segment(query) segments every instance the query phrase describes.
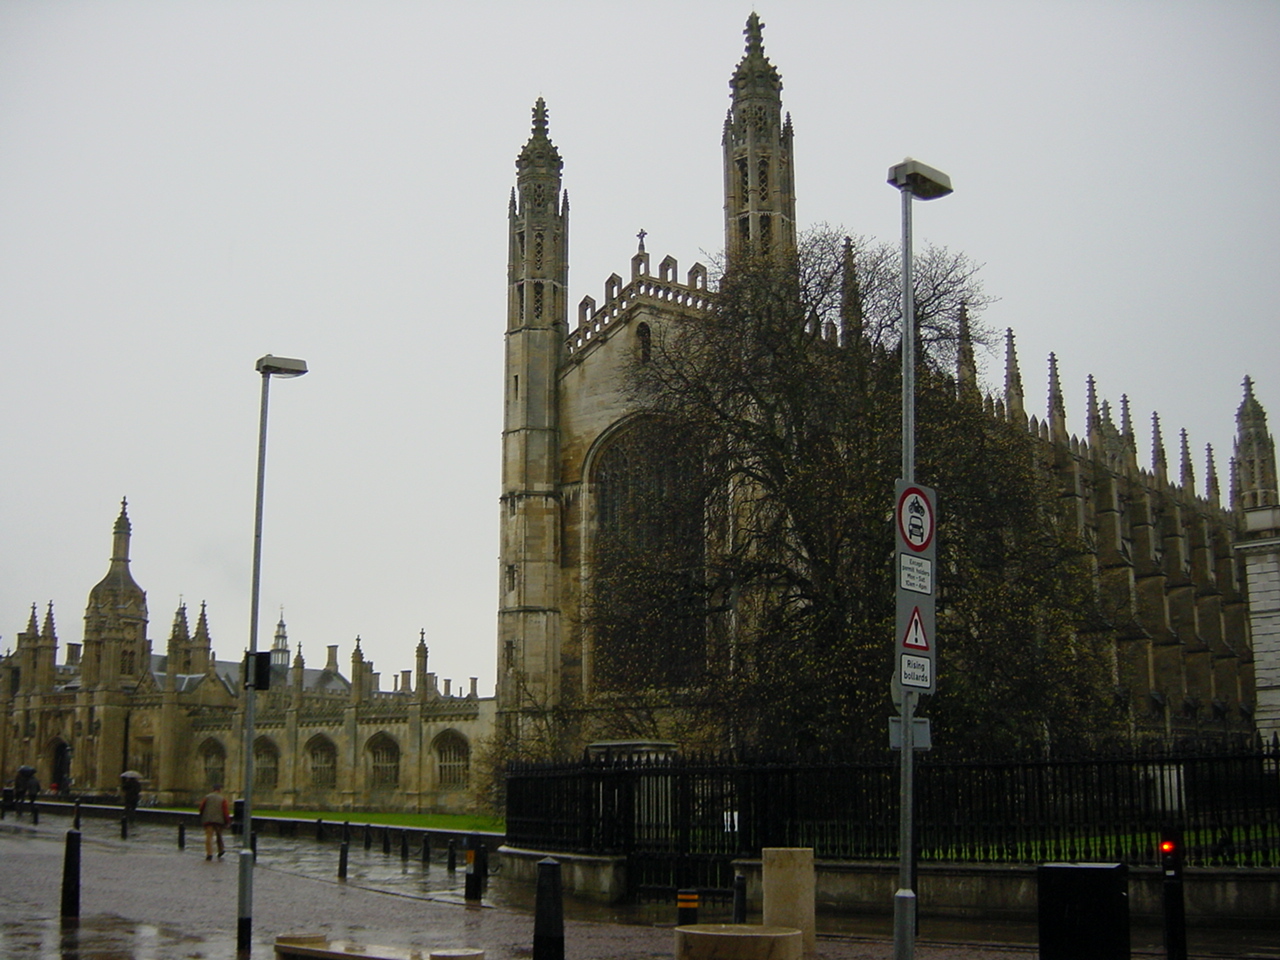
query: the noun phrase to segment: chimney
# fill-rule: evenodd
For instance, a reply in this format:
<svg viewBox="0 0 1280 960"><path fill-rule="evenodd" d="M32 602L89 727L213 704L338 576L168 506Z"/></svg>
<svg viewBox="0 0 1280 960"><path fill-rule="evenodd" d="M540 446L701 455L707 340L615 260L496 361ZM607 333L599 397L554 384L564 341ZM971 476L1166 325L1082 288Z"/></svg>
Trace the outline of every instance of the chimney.
<svg viewBox="0 0 1280 960"><path fill-rule="evenodd" d="M478 681L478 677L470 677L470 687L468 697L471 699L478 699L478 694L477 687Z"/></svg>
<svg viewBox="0 0 1280 960"><path fill-rule="evenodd" d="M443 697L451 697L451 679L447 678L443 680Z"/></svg>
<svg viewBox="0 0 1280 960"><path fill-rule="evenodd" d="M412 669L405 669L400 672L400 692L408 695L412 689Z"/></svg>
<svg viewBox="0 0 1280 960"><path fill-rule="evenodd" d="M324 669L335 674L339 672L338 661L338 645L334 644L327 647L328 653L328 658Z"/></svg>
<svg viewBox="0 0 1280 960"><path fill-rule="evenodd" d="M78 643L66 643L66 666L71 667L77 667L80 665L82 644Z"/></svg>

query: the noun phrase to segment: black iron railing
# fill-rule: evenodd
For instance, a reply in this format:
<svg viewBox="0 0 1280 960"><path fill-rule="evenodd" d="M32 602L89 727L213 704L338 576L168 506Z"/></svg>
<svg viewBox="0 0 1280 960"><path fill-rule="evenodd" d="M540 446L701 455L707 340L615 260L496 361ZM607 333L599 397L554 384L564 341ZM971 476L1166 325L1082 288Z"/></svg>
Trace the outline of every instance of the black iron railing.
<svg viewBox="0 0 1280 960"><path fill-rule="evenodd" d="M815 762L676 757L663 759L599 758L564 764L512 765L508 770L507 843L542 850L626 856L634 893L690 886L728 890L732 881L731 860L774 846L812 846L818 860L896 860L898 791L897 762ZM1058 861L1102 861L1153 866L1161 827L1175 824L1183 830L1188 864L1280 867L1280 739L1267 745L1144 753L1094 759L918 764L916 794L917 854L921 862L1025 864Z"/></svg>

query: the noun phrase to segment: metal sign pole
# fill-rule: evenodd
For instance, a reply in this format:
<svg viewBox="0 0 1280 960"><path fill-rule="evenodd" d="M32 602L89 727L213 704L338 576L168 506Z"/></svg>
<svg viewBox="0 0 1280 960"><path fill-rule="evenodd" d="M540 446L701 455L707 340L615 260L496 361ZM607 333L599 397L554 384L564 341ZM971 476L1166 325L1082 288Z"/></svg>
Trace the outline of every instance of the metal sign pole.
<svg viewBox="0 0 1280 960"><path fill-rule="evenodd" d="M902 740L900 768L899 879L894 898L894 960L914 960L916 897L912 880L913 867L914 745L914 713L916 693L906 686L902 691ZM903 315L901 342L902 372L902 480L908 484L914 483L915 371L915 335L912 269L912 194L909 189L901 188ZM900 672L899 638L895 636L894 670Z"/></svg>
<svg viewBox="0 0 1280 960"><path fill-rule="evenodd" d="M889 169L888 182L900 191L902 230L902 294L903 314L901 339L902 379L902 473L895 504L895 589L898 611L894 642L894 690L901 690L901 744L899 858L899 884L894 896L894 960L913 960L916 931L916 894L913 888L914 858L913 825L915 746L914 713L919 692L932 692L936 682L933 635L934 626L936 500L932 491L915 486L915 323L913 290L912 199L934 199L952 192L948 176L909 158Z"/></svg>

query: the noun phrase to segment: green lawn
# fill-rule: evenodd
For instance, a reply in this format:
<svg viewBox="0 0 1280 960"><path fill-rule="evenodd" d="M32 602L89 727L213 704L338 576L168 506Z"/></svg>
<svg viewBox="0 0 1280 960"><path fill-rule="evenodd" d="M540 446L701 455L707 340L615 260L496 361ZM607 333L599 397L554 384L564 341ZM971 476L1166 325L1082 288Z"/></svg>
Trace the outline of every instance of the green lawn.
<svg viewBox="0 0 1280 960"><path fill-rule="evenodd" d="M253 812L255 817L287 818L313 821L320 819L330 822L368 823L393 826L417 828L430 828L460 832L482 831L505 833L505 822L500 818L468 814L451 815L447 814L423 814L390 812L282 810L255 808Z"/></svg>

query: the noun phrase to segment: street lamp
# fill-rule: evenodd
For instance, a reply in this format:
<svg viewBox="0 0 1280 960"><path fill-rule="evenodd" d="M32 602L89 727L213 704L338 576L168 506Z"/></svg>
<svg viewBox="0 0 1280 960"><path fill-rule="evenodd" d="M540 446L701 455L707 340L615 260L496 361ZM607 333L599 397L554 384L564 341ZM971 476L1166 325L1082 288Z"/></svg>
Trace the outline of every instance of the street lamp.
<svg viewBox="0 0 1280 960"><path fill-rule="evenodd" d="M914 484L915 456L915 324L913 288L912 199L929 200L944 197L953 191L947 174L907 157L903 162L890 168L887 182L900 191L902 206L902 286L903 316L901 340L902 368L902 479L905 484ZM894 899L894 960L913 960L916 932L916 895L913 887L914 847L913 842L914 718L916 691L903 684L901 692L900 854L899 884ZM895 637L895 665L897 660L896 646L899 638Z"/></svg>
<svg viewBox="0 0 1280 960"><path fill-rule="evenodd" d="M237 948L241 955L248 956L251 950L252 932L252 893L253 871L252 830L253 761L256 679L253 667L256 659L260 587L261 553L269 385L272 377L293 378L307 373L307 366L304 360L278 357L268 354L257 361L255 367L262 377L257 467L249 640L249 656L245 659L244 676L245 698L243 759L243 805L241 842L239 856L239 882Z"/></svg>

